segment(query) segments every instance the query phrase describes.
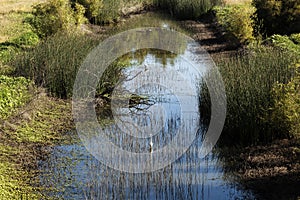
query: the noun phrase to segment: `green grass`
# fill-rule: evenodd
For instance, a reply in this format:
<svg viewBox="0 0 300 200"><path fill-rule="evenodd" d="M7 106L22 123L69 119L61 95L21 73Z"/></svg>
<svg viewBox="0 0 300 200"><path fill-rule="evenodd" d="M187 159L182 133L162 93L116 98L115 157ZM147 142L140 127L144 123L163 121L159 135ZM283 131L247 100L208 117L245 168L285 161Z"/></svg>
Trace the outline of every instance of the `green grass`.
<svg viewBox="0 0 300 200"><path fill-rule="evenodd" d="M270 109L274 107L274 97L272 94L273 87L277 82L282 83L286 83L291 79L292 75L289 65L298 58L297 56L289 51L271 47L254 47L247 52L241 55L227 59L222 58L216 61L223 78L225 84L227 99L227 116L224 129L222 136L225 141L234 141L241 144L253 144L263 142L268 142L281 137L287 137L288 130L284 129L274 122L271 116L272 114Z"/></svg>
<svg viewBox="0 0 300 200"><path fill-rule="evenodd" d="M16 75L23 76L30 78L35 81L35 84L47 88L49 93L64 98L71 97L73 85L77 72L86 55L98 44L99 40L94 38L79 34L56 33L58 34L48 38L33 49L26 52L17 57L11 64L16 70Z"/></svg>

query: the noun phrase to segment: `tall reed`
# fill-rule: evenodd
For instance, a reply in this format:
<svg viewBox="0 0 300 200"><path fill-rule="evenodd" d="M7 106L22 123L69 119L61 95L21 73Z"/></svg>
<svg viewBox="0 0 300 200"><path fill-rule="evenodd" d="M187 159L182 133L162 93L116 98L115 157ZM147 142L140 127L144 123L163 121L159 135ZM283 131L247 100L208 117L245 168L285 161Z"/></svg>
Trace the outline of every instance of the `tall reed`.
<svg viewBox="0 0 300 200"><path fill-rule="evenodd" d="M271 109L274 105L274 97L272 94L272 90L276 82L287 83L291 77L291 71L288 65L296 59L296 56L287 51L269 47L257 47L247 52L228 59L222 58L217 59L216 61L224 81L227 98L227 116L222 135L223 141L231 142L235 141L241 144L257 143L262 142L267 142L275 138L286 136L286 131L279 128L280 127L271 120ZM209 103L205 103L203 110L209 110ZM209 99L209 95L206 91L204 100Z"/></svg>
<svg viewBox="0 0 300 200"><path fill-rule="evenodd" d="M97 40L90 37L78 34L67 34L63 32L60 32L48 38L33 49L20 55L11 63L16 69L16 75L28 77L35 81L37 85L46 87L50 93L59 97L66 98L71 96L73 84L78 70L83 60L90 51L94 47L98 44Z"/></svg>
<svg viewBox="0 0 300 200"><path fill-rule="evenodd" d="M161 8L166 9L173 15L177 18L182 19L195 19L199 18L202 14L204 14L208 11L215 5L216 5L221 1L217 0L154 0L154 5L155 5Z"/></svg>

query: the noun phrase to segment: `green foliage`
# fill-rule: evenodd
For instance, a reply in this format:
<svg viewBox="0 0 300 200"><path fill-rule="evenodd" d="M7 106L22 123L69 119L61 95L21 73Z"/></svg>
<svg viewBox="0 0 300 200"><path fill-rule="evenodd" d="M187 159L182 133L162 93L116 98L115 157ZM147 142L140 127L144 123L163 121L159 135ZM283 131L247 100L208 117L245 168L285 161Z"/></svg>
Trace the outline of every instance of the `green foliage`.
<svg viewBox="0 0 300 200"><path fill-rule="evenodd" d="M238 5L232 4L234 5L218 6L213 9L216 13L216 15L218 23L231 33L237 38L238 38L241 43L244 43L250 41L254 39L253 34L253 25L254 21L253 19L253 15L255 11L255 8L248 4L236 4Z"/></svg>
<svg viewBox="0 0 300 200"><path fill-rule="evenodd" d="M39 42L39 38L38 37L35 33L31 31L28 31L23 33L18 37L14 38L10 41L0 43L0 62L5 63L9 62L20 50L21 49L27 48L35 45Z"/></svg>
<svg viewBox="0 0 300 200"><path fill-rule="evenodd" d="M272 120L276 122L280 126L285 127L288 131L289 135L294 136L300 136L300 63L292 65L292 69L295 73L294 77L289 82L284 84L282 83L276 83L273 89L273 93L275 100L275 104L272 110Z"/></svg>
<svg viewBox="0 0 300 200"><path fill-rule="evenodd" d="M15 112L17 108L23 105L29 100L30 96L29 87L32 83L29 80L22 77L14 78L9 77L2 75L0 75L0 89L1 87L0 94L0 119L5 119L9 116L14 112Z"/></svg>
<svg viewBox="0 0 300 200"><path fill-rule="evenodd" d="M11 163L7 161L3 161L1 158L0 167L0 198L1 200L14 199L39 199L42 197L35 194L32 187L25 183L26 182L19 177L21 177L24 179L26 175L27 176L26 172L21 171L16 169L16 166ZM0 145L1 152L3 152L1 147ZM6 150L6 146L4 150Z"/></svg>
<svg viewBox="0 0 300 200"><path fill-rule="evenodd" d="M290 52L279 49L267 47L254 47L245 54L228 59L221 59L216 61L223 78L225 85L227 97L227 116L223 136L224 140L235 141L244 144L264 142L270 141L275 138L286 136L284 130L273 121L269 108L274 105L274 98L272 94L273 85L278 81L280 83L285 83L289 81L291 76L291 71L288 67L289 63L293 62L297 58L296 55Z"/></svg>
<svg viewBox="0 0 300 200"><path fill-rule="evenodd" d="M257 15L256 24L258 26L262 29L257 31L264 35L283 34L300 33L300 0L253 0L253 5L257 8L256 15Z"/></svg>
<svg viewBox="0 0 300 200"><path fill-rule="evenodd" d="M14 71L14 68L10 66L6 65L4 65L0 63L0 75L8 75L6 76L11 75L12 75Z"/></svg>
<svg viewBox="0 0 300 200"><path fill-rule="evenodd" d="M290 38L295 44L300 45L300 33L296 34L292 34L290 37Z"/></svg>
<svg viewBox="0 0 300 200"><path fill-rule="evenodd" d="M103 7L100 14L96 17L96 23L108 23L112 22L120 17L120 13L121 5L122 0L103 0Z"/></svg>
<svg viewBox="0 0 300 200"><path fill-rule="evenodd" d="M14 45L12 45L5 43L0 43L0 62L5 63L9 62L16 54L18 52L18 48Z"/></svg>
<svg viewBox="0 0 300 200"><path fill-rule="evenodd" d="M207 0L155 0L154 3L157 6L161 8L169 10L170 13L176 17L180 19L196 19L200 17L203 14L210 10L213 6L218 4L220 2L217 0L213 1Z"/></svg>
<svg viewBox="0 0 300 200"><path fill-rule="evenodd" d="M36 45L39 41L39 38L37 34L32 31L27 31L29 32L25 32L18 37L11 40L12 43L17 45L21 47L28 47Z"/></svg>
<svg viewBox="0 0 300 200"><path fill-rule="evenodd" d="M284 36L275 34L276 35L274 35L267 39L267 41L270 41L272 45L285 49L286 49L292 52L297 53L300 55L300 43L297 43L297 40L299 40L299 34L295 34L289 37L288 36ZM296 42L296 43L294 42L295 40Z"/></svg>
<svg viewBox="0 0 300 200"><path fill-rule="evenodd" d="M61 30L69 31L70 32L75 26L80 24L84 18L83 16L83 8L79 5L75 5L75 12L71 7L69 0L50 0L48 1L34 6L33 17L27 18L27 22L31 24L37 34L41 37L46 37L51 35Z"/></svg>
<svg viewBox="0 0 300 200"><path fill-rule="evenodd" d="M77 4L78 5L82 5L84 7L85 11L84 15L88 18L87 19L91 21L91 22L95 21L96 17L100 15L101 13L101 9L103 8L103 4L102 0L73 0L71 1L76 3L75 8Z"/></svg>

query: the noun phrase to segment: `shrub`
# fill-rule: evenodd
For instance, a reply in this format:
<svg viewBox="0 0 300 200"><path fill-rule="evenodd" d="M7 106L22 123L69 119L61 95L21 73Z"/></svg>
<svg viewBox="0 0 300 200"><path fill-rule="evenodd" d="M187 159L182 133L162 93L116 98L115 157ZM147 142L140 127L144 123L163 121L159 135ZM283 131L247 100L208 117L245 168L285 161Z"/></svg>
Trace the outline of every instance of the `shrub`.
<svg viewBox="0 0 300 200"><path fill-rule="evenodd" d="M296 0L253 0L253 4L256 8L256 16L257 14L256 25L261 26L259 31L262 35L269 36L275 34L282 34L300 33L300 1Z"/></svg>
<svg viewBox="0 0 300 200"><path fill-rule="evenodd" d="M290 37L290 38L295 44L300 45L300 33L296 34L292 34Z"/></svg>
<svg viewBox="0 0 300 200"><path fill-rule="evenodd" d="M102 0L72 0L72 2L75 2L75 9L76 7L76 6L81 5L83 6L85 10L84 14L87 19L92 22L95 22L97 15L98 17L101 13L101 9L103 8L103 4Z"/></svg>
<svg viewBox="0 0 300 200"><path fill-rule="evenodd" d="M2 63L6 63L10 61L20 50L22 47L23 49L26 48L31 47L35 45L39 42L39 39L37 35L31 31L29 31L24 33L23 33L18 37L6 42L0 43L0 62Z"/></svg>
<svg viewBox="0 0 300 200"><path fill-rule="evenodd" d="M229 5L221 7L219 6L214 8L216 15L218 23L231 33L237 38L238 38L241 43L246 43L244 42L250 41L254 39L253 34L253 25L254 21L253 19L253 15L255 11L255 8L248 4L240 4L238 5Z"/></svg>
<svg viewBox="0 0 300 200"><path fill-rule="evenodd" d="M271 111L273 111L272 115L272 119L280 125L284 127L288 130L289 135L294 136L300 136L300 63L293 65L292 69L294 70L295 74L291 81L285 84L281 83L276 83L273 89L273 93L275 100L275 104Z"/></svg>
<svg viewBox="0 0 300 200"><path fill-rule="evenodd" d="M39 4L34 6L33 17L27 18L27 22L31 24L37 34L41 37L46 37L51 35L61 30L70 31L75 25L79 25L82 22L83 16L81 16L83 13L83 7L78 4L74 7L77 9L73 11L68 0L51 0L44 3Z"/></svg>
<svg viewBox="0 0 300 200"><path fill-rule="evenodd" d="M292 41L297 41L298 37L297 39L296 35L292 35L291 37L279 35L276 34L267 39L267 41L268 41L273 45L281 48L286 49L292 52L297 53L300 55L300 44L298 44Z"/></svg>
<svg viewBox="0 0 300 200"><path fill-rule="evenodd" d="M39 41L39 38L37 34L32 31L28 31L22 34L18 37L12 40L11 42L19 46L24 47L28 47L36 45Z"/></svg>

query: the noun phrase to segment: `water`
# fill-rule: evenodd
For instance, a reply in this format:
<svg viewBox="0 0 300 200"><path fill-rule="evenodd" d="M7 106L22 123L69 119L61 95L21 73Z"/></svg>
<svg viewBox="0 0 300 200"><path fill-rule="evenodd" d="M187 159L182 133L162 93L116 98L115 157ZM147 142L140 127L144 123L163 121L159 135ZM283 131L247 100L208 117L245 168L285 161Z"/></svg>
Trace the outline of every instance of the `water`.
<svg viewBox="0 0 300 200"><path fill-rule="evenodd" d="M141 174L135 174L118 171L107 167L94 158L84 147L79 144L59 146L53 148L49 157L46 161L40 163L40 169L44 169L39 178L41 184L47 188L54 188L59 191L50 191L46 194L63 199L255 199L251 192L243 189L229 177L226 177L223 171L223 163L218 157L218 153L211 153L206 158L201 160L195 159L195 153L197 149L195 146L190 149L188 153L183 156L173 164L161 170L149 173Z"/></svg>
<svg viewBox="0 0 300 200"><path fill-rule="evenodd" d="M45 188L44 195L60 199L256 199L252 192L244 189L235 181L234 177L224 172L224 164L216 149L203 158L200 152L205 139L206 126L201 123L202 116L199 111L201 82L207 69L205 65L197 69L192 68L189 62L178 55L172 53L149 49L138 50L134 50L118 60L127 67L122 70L112 94L111 109L106 116L100 109L96 111L98 120L102 126L100 132L84 135L79 135L83 142L79 141L66 145L59 145L51 148L47 157L39 162L40 171L37 182ZM190 44L183 46L181 55L191 55ZM101 146L104 139L115 145L113 149L108 145ZM159 24L164 28L172 28L167 21ZM134 159L134 155L139 155L138 159Z"/></svg>

